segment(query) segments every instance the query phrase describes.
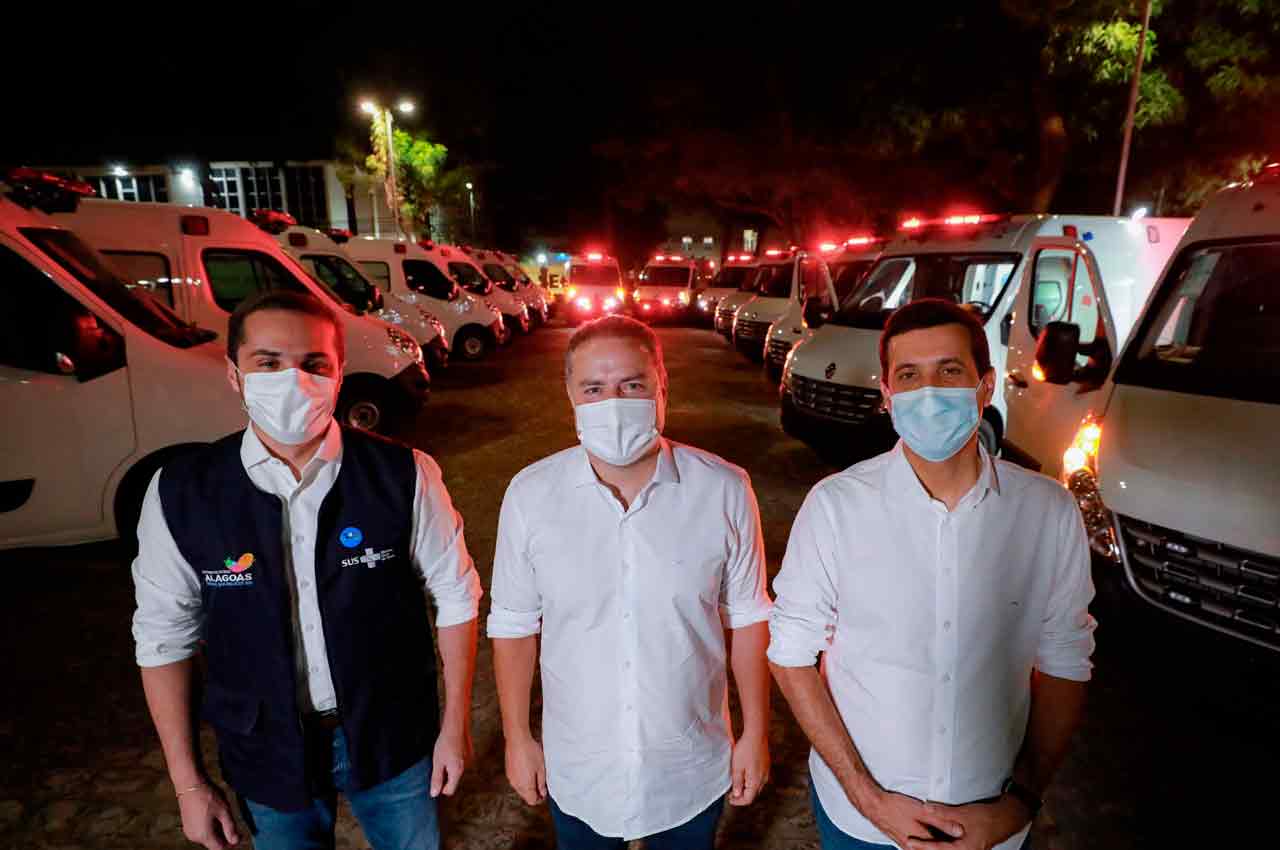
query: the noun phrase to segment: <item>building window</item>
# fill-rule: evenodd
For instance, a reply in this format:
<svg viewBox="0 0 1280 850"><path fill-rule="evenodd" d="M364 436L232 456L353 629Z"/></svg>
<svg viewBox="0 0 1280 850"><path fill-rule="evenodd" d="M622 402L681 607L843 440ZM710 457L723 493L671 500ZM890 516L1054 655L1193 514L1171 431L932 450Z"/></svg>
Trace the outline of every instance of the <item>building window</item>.
<svg viewBox="0 0 1280 850"><path fill-rule="evenodd" d="M90 181L100 197L112 200L154 202L164 203L168 201L167 180L165 175L154 175L118 176L110 175L90 177Z"/></svg>
<svg viewBox="0 0 1280 850"><path fill-rule="evenodd" d="M209 172L210 178L215 190L213 196L207 199L211 207L228 211L238 215L243 215L240 199L240 193L237 169L233 168L211 168Z"/></svg>
<svg viewBox="0 0 1280 850"><path fill-rule="evenodd" d="M289 211L300 225L318 228L326 227L330 224L325 187L324 170L322 166L287 166L284 168Z"/></svg>
<svg viewBox="0 0 1280 850"><path fill-rule="evenodd" d="M255 210L285 210L280 170L274 167L246 167L239 170L243 190L245 215Z"/></svg>

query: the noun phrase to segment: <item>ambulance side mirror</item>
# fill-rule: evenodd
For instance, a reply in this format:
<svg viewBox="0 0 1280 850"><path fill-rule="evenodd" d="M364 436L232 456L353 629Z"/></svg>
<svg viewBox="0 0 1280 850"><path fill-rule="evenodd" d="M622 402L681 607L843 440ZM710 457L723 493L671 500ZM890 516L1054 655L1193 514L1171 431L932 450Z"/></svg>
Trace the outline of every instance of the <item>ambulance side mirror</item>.
<svg viewBox="0 0 1280 850"><path fill-rule="evenodd" d="M817 298L810 298L805 301L803 308L803 320L810 328L817 329L829 321L833 314L831 309L823 299Z"/></svg>
<svg viewBox="0 0 1280 850"><path fill-rule="evenodd" d="M1076 368L1076 356L1079 348L1080 328L1076 325L1064 322L1051 322L1042 331L1038 340L1035 361L1043 374L1045 383L1060 385L1067 385L1074 379Z"/></svg>
<svg viewBox="0 0 1280 850"><path fill-rule="evenodd" d="M382 291L376 287L372 287L370 296L371 302L371 311L377 311L382 309L385 305L385 300Z"/></svg>
<svg viewBox="0 0 1280 850"><path fill-rule="evenodd" d="M71 376L76 374L76 365L72 358L66 354L58 351L54 356L56 369L61 375Z"/></svg>

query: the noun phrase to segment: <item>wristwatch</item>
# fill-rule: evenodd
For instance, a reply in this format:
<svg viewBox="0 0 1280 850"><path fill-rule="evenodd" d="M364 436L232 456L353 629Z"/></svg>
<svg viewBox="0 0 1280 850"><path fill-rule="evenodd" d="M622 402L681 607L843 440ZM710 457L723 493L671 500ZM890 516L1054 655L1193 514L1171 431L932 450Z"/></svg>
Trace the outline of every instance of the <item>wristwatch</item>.
<svg viewBox="0 0 1280 850"><path fill-rule="evenodd" d="M1011 776L1004 781L1001 790L1002 795L1010 795L1027 807L1034 819L1043 805L1043 799L1030 789L1019 783Z"/></svg>

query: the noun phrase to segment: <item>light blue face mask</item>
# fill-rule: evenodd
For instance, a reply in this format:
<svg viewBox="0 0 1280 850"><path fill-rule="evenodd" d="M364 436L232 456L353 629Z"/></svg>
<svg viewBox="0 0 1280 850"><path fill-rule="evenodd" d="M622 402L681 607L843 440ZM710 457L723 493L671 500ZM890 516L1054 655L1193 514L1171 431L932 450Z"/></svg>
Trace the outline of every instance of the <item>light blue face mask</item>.
<svg viewBox="0 0 1280 850"><path fill-rule="evenodd" d="M892 394L890 407L891 419L898 434L915 453L930 462L940 462L951 458L969 441L979 424L978 392L981 386L975 388L926 386L919 389Z"/></svg>

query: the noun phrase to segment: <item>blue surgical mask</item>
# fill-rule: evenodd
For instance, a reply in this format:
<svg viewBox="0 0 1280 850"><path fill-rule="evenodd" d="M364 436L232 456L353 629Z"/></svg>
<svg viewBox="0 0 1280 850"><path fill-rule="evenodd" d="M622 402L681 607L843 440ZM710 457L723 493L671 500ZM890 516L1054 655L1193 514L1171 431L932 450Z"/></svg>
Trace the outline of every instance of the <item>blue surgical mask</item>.
<svg viewBox="0 0 1280 850"><path fill-rule="evenodd" d="M925 386L919 389L892 394L890 407L891 419L898 434L915 453L930 462L942 462L954 456L972 437L979 424L980 413L978 403L980 385L974 388Z"/></svg>

